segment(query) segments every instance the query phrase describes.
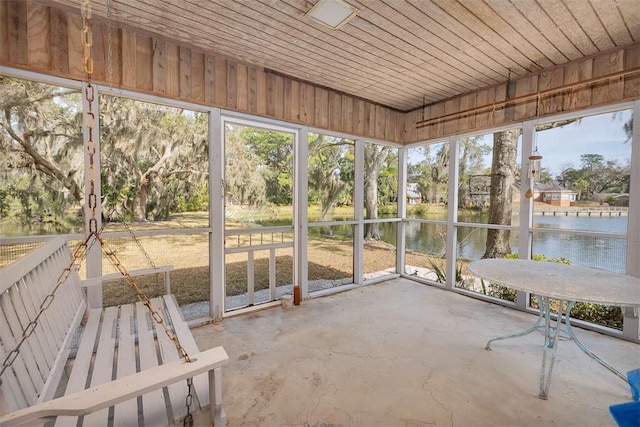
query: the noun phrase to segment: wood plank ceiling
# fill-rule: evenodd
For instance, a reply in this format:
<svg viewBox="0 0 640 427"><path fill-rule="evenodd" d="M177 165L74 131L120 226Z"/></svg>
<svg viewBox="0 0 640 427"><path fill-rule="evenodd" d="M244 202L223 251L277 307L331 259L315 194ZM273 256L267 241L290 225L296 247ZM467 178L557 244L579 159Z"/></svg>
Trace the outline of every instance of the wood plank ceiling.
<svg viewBox="0 0 640 427"><path fill-rule="evenodd" d="M94 15L116 26L123 24L209 51L214 51L273 71L364 98L399 110L406 111L428 104L610 49L640 41L640 0L345 0L361 12L340 30L329 29L304 16L319 0L92 0ZM57 3L77 8L81 0L50 0L43 3Z"/></svg>

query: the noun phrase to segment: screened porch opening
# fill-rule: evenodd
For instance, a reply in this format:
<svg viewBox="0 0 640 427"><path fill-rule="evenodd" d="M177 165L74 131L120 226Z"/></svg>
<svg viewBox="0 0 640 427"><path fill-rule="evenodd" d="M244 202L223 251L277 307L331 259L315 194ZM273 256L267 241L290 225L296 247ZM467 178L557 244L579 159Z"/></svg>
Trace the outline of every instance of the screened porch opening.
<svg viewBox="0 0 640 427"><path fill-rule="evenodd" d="M236 1L0 0L0 276L60 237L73 254L94 231L99 237L74 264L87 308L113 311L147 298L172 298L200 349L224 346L230 358L222 382L229 425L553 425L611 425L608 406L628 400L628 386L617 377L639 367L640 322L636 292L611 303L586 289L570 298L555 288L541 297L515 280L496 281L473 271L482 260L533 261L533 274L563 265L571 271L584 267L636 281L640 274L640 25L635 0L519 2L471 1L240 0ZM353 14L344 23L330 28L307 15L325 2ZM0 334L0 357L17 353L7 332L34 321L21 313ZM580 351L571 333L614 367L613 371ZM551 391L546 402L536 397L553 368ZM523 330L529 334L493 343L486 352L487 340ZM32 368L46 372L48 365L33 348ZM43 273L37 268L25 273L36 284ZM31 384L25 393L38 397L40 384ZM123 270L134 272L137 290Z"/></svg>

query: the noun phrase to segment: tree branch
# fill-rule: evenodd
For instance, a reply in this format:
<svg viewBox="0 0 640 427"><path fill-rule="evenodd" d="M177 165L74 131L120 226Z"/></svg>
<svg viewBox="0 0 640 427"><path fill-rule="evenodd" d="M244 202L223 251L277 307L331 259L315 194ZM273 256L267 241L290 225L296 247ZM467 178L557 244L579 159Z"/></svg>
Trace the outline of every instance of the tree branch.
<svg viewBox="0 0 640 427"><path fill-rule="evenodd" d="M575 119L570 119L552 122L539 125L536 126L536 131L542 131L547 130L558 127L562 127L575 122L579 122L581 119L577 118Z"/></svg>
<svg viewBox="0 0 640 427"><path fill-rule="evenodd" d="M70 190L74 198L78 201L82 201L82 192L78 184L72 179L66 176L51 162L38 153L28 140L32 134L26 131L21 138L10 125L10 110L5 108L5 121L0 122L2 126L13 139L20 144L26 154L33 159L36 169L57 180L66 188Z"/></svg>
<svg viewBox="0 0 640 427"><path fill-rule="evenodd" d="M13 100L14 102L4 102L0 103L0 108L4 109L11 108L18 106L27 106L39 103L43 101L49 100L53 100L54 98L80 93L80 90L74 89L68 89L63 91L47 93L36 97L19 99L11 98L6 99L6 101L10 101Z"/></svg>

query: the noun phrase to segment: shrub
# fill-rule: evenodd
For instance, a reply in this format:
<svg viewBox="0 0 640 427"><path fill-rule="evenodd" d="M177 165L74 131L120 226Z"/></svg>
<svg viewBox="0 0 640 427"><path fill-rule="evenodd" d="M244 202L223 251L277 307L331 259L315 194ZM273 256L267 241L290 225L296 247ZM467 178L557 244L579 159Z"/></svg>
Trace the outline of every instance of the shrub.
<svg viewBox="0 0 640 427"><path fill-rule="evenodd" d="M427 207L423 205L418 205L413 208L412 207L412 212L413 216L423 218L421 217L425 217L428 212L428 207Z"/></svg>
<svg viewBox="0 0 640 427"><path fill-rule="evenodd" d="M436 281L439 283L446 283L446 270L444 265L439 265L431 261L431 269L437 275ZM466 284L462 272L462 265L458 264L456 267L456 286L464 289Z"/></svg>

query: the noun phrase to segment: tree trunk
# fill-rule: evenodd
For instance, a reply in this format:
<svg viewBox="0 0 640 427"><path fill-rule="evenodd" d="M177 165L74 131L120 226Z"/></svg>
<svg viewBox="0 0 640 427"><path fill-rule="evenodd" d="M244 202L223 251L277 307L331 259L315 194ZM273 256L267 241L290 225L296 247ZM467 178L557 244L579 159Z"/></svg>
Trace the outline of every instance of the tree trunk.
<svg viewBox="0 0 640 427"><path fill-rule="evenodd" d="M366 176L364 184L365 196L365 203L366 219L378 219L377 208L377 188L378 170L372 171ZM379 240L381 237L378 224L376 223L370 223L365 225L365 240Z"/></svg>
<svg viewBox="0 0 640 427"><path fill-rule="evenodd" d="M378 219L378 214L377 205L378 199L377 195L378 187L378 178L380 170L384 164L390 151L388 147L382 147L372 144L365 144L365 180L364 184L365 198L365 219ZM381 237L378 223L373 223L365 225L365 240L380 240Z"/></svg>
<svg viewBox="0 0 640 427"><path fill-rule="evenodd" d="M138 222L139 221L146 221L146 207L147 195L141 189L136 196L133 203L133 220Z"/></svg>
<svg viewBox="0 0 640 427"><path fill-rule="evenodd" d="M433 166L431 170L431 174L432 182L431 187L432 185L431 191L432 195L431 196L431 203L433 204L437 204L438 198L438 187L437 189L440 179L440 172L437 166ZM425 202L427 201L422 201Z"/></svg>
<svg viewBox="0 0 640 427"><path fill-rule="evenodd" d="M147 176L143 174L143 181L138 188L134 197L133 206L133 213L132 211L134 221L147 221L147 209L150 187L150 182Z"/></svg>
<svg viewBox="0 0 640 427"><path fill-rule="evenodd" d="M514 173L516 169L517 142L521 132L520 128L501 132L494 133L493 159L491 172L490 203L488 224L511 225L512 207L512 189L514 182ZM510 238L510 230L487 229L486 251L482 258L501 258L511 253Z"/></svg>
<svg viewBox="0 0 640 427"><path fill-rule="evenodd" d="M468 151L466 147L462 147L462 152L459 161L459 170L458 175L459 179L458 188L458 205L460 209L466 207L466 204L465 204L468 192L468 184L465 180L467 172L466 170L468 159Z"/></svg>

